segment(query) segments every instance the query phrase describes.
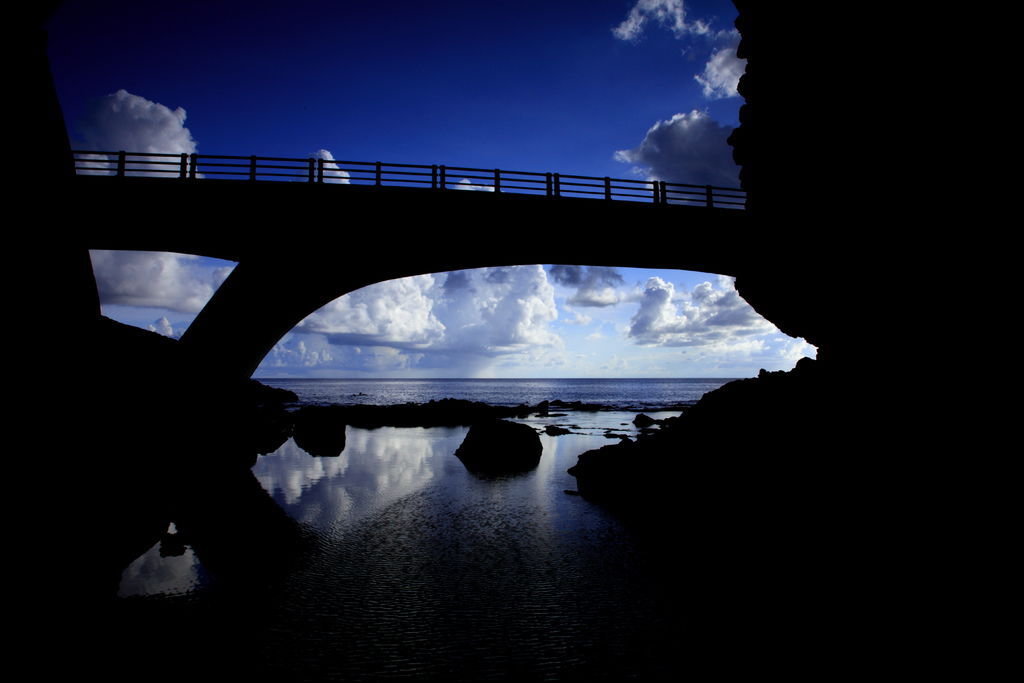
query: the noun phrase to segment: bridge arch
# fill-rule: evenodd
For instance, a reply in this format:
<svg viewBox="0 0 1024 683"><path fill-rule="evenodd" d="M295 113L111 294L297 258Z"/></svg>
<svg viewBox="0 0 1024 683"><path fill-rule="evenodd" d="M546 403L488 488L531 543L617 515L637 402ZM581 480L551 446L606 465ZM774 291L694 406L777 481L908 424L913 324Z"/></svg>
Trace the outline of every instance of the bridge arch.
<svg viewBox="0 0 1024 683"><path fill-rule="evenodd" d="M377 282L415 275L487 267L549 263L688 270L736 276L752 253L744 212L634 203L516 196L477 192L436 192L410 193L384 189L348 193L347 188L287 183L180 183L166 180L82 178L75 197L85 211L120 205L128 215L144 211L150 218L146 231L138 231L136 223L94 222L89 239L90 248L164 251L211 256L239 263L180 339L197 360L221 373L248 378L280 339L307 316L342 295ZM153 206L170 207L154 213Z"/></svg>

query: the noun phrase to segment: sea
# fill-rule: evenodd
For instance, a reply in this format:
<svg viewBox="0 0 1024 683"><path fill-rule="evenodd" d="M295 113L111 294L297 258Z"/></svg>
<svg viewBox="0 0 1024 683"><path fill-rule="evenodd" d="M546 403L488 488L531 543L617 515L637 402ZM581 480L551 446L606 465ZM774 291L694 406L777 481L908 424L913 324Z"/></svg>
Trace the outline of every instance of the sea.
<svg viewBox="0 0 1024 683"><path fill-rule="evenodd" d="M159 543L131 562L122 575L117 597L139 609L168 604L217 605L226 592L246 590L245 603L261 605L259 625L249 624L259 667L278 680L663 680L675 678L680 664L679 633L687 619L677 571L693 558L674 555L636 529L631 521L575 494L576 481L567 471L583 452L638 435L632 421L640 411L657 419L672 416L731 379L260 379L265 384L295 391L300 405L347 404L393 404L453 398L510 406L558 400L608 406L602 411L552 410L549 416L522 419L537 430L544 450L536 470L516 476L482 477L469 472L454 454L469 428L346 428L345 449L336 457L313 457L289 439L274 452L259 456L251 472L269 498L312 539L274 588L227 586L188 544L172 553ZM561 426L571 433L553 437L542 432L547 425Z"/></svg>

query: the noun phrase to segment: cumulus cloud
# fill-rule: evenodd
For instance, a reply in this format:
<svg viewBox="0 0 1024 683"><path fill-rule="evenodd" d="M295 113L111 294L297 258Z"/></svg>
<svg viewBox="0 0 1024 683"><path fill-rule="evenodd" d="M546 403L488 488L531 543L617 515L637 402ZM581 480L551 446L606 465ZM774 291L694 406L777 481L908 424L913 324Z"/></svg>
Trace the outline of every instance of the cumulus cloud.
<svg viewBox="0 0 1024 683"><path fill-rule="evenodd" d="M737 57L735 45L728 47L724 47L713 51L702 74L698 74L693 77L702 87L704 96L710 99L719 99L738 96L738 83L745 70L746 60Z"/></svg>
<svg viewBox="0 0 1024 683"><path fill-rule="evenodd" d="M542 346L559 346L562 340L548 328L558 315L554 297L554 290L543 267L537 265L478 269L462 272L465 276L464 287L445 289L445 295L436 299L435 312L446 326L445 347L454 350L463 350L492 355L522 351L529 347Z"/></svg>
<svg viewBox="0 0 1024 683"><path fill-rule="evenodd" d="M196 151L196 143L185 124L186 112L181 106L173 110L168 107L122 89L95 102L90 109L87 117L80 125L84 140L90 147L104 151L116 151L120 150L144 152L191 153Z"/></svg>
<svg viewBox="0 0 1024 683"><path fill-rule="evenodd" d="M155 332L164 336L176 339L181 337L185 330L184 326L174 327L165 315L147 326L150 331Z"/></svg>
<svg viewBox="0 0 1024 683"><path fill-rule="evenodd" d="M202 309L222 282L227 278L234 266L208 267L196 256L164 252L151 252L94 250L90 254L101 303L132 306L157 307L185 313L195 313Z"/></svg>
<svg viewBox="0 0 1024 683"><path fill-rule="evenodd" d="M598 266L553 265L549 272L551 279L557 284L576 288L575 293L566 302L571 305L587 307L602 307L615 305L624 299L618 287L624 284L624 280L615 268Z"/></svg>
<svg viewBox="0 0 1024 683"><path fill-rule="evenodd" d="M490 185L483 185L484 180L471 180L467 178L463 178L451 185L451 189L470 191L475 191L494 192L495 188Z"/></svg>
<svg viewBox="0 0 1024 683"><path fill-rule="evenodd" d="M184 124L187 114L181 106L174 109L121 89L94 102L77 126L82 138L76 145L98 151L114 152L121 151L144 153L194 153L197 149L197 144L188 128ZM177 168L151 164L137 158L128 168L158 170L172 168L171 173L177 173ZM89 159L96 161L113 158L101 155L91 155Z"/></svg>
<svg viewBox="0 0 1024 683"><path fill-rule="evenodd" d="M436 283L434 275L422 275L382 282L361 289L339 298L309 316L297 327L297 331L325 334L336 344L401 346L407 348L429 345L443 338L445 327L434 314L434 291Z"/></svg>
<svg viewBox="0 0 1024 683"><path fill-rule="evenodd" d="M678 298L673 284L658 277L649 278L645 285L639 308L631 320L627 334L635 343L647 346L690 346L707 347L727 345L735 348L737 344L758 345L760 340L745 340L741 338L775 332L777 328L758 314L736 292L732 278L721 276L716 286L706 281Z"/></svg>
<svg viewBox="0 0 1024 683"><path fill-rule="evenodd" d="M333 155L329 150L324 149L320 149L313 153L313 159L324 159L324 183L337 184L350 184L350 174L340 168L337 163L332 163L335 159Z"/></svg>
<svg viewBox="0 0 1024 683"><path fill-rule="evenodd" d="M648 23L652 21L672 32L678 38L692 34L707 34L711 28L701 20L687 21L685 3L681 0L637 0L625 19L612 30L613 35L620 40L635 41L642 35Z"/></svg>
<svg viewBox="0 0 1024 683"><path fill-rule="evenodd" d="M739 184L738 174L739 170L732 158L732 149L726 142L734 127L720 124L704 112L694 110L689 113L679 113L667 120L655 123L647 132L644 138L635 149L616 151L615 160L634 165L634 171L652 180L733 187Z"/></svg>
<svg viewBox="0 0 1024 683"><path fill-rule="evenodd" d="M313 368L384 372L459 366L461 370L472 374L494 363L535 356L541 350L561 347L562 341L548 326L558 317L553 287L541 265L478 269L404 278L375 284L339 298L303 320L288 340L279 343L264 362L264 368Z"/></svg>

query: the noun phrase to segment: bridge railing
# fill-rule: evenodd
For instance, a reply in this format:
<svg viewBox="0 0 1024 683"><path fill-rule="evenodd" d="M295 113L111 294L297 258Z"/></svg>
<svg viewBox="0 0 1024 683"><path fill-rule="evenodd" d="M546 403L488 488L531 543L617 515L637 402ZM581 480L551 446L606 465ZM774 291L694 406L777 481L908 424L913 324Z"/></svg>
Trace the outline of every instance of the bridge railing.
<svg viewBox="0 0 1024 683"><path fill-rule="evenodd" d="M685 205L729 209L744 209L746 193L738 188L644 180L452 166L351 161L316 158L290 158L284 157L115 152L105 151L74 151L77 174L122 177L161 177L191 180L206 179L262 180L389 187L424 187L439 190L458 190L524 194L552 197L584 197L672 205Z"/></svg>

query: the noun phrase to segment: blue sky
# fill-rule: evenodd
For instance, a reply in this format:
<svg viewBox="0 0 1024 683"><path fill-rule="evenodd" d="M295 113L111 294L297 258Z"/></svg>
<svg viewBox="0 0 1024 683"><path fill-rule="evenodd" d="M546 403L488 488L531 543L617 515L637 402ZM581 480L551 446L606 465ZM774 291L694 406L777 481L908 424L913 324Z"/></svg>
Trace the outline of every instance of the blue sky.
<svg viewBox="0 0 1024 683"><path fill-rule="evenodd" d="M341 158L350 160L440 164L738 185L726 137L739 121L735 84L744 64L735 58L734 8L731 3L654 0L475 2L184 1L175 3L66 0L49 23L51 65L74 147L92 149ZM382 284L351 294L310 317L278 345L256 376L750 376L761 368L786 369L814 348L780 334L736 296L729 279L680 271L562 268L547 266L432 275ZM233 265L182 255L93 252L105 315L178 336Z"/></svg>

